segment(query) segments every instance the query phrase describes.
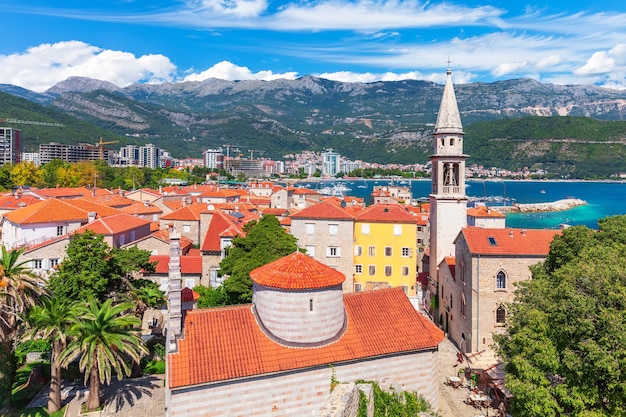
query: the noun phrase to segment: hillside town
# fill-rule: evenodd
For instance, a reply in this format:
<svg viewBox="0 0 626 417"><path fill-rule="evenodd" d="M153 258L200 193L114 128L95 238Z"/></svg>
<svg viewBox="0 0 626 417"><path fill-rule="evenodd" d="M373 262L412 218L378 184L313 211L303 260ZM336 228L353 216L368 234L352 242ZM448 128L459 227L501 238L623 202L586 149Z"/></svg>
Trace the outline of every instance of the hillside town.
<svg viewBox="0 0 626 417"><path fill-rule="evenodd" d="M167 304L147 308L140 319L142 339L156 337L164 339L165 382L162 408L157 415L180 416L356 415L361 393L373 400L373 386L358 381L374 381L387 389L418 393L437 413L451 410L449 389L474 413L507 416L511 394L504 385L503 368L494 348L494 336L503 331L516 284L531 279L531 266L545 259L559 230L507 229L503 213L486 205L468 205L465 177L480 174L467 168L463 145L464 133L449 69L433 135L433 152L428 165L433 189L427 201L415 202L406 187L390 185L373 190L371 201L268 180L251 180L234 187L211 179L204 184L163 185L157 189L51 188L19 187L0 197L1 241L6 251L15 251L30 273L45 281L55 276L68 257L68 248L77 236L93 233L114 249L134 248L148 252L154 270L139 270L142 279L153 282L166 294ZM297 250L251 271L249 276L252 282L251 303L207 308L198 307L202 288L218 289L230 277L219 270L234 241L252 233L249 224L271 216L297 243ZM330 151L320 157L322 175L352 171L356 166L341 166L338 155ZM268 174L260 159L257 167L240 165L238 172ZM455 365L445 365L444 351L453 353ZM103 413L113 413L115 404L105 399ZM221 150L204 156L219 162ZM303 163L311 176L318 165ZM65 397L67 402L82 400L78 395ZM330 391L331 380L340 387ZM229 163L245 159L222 159Z"/></svg>

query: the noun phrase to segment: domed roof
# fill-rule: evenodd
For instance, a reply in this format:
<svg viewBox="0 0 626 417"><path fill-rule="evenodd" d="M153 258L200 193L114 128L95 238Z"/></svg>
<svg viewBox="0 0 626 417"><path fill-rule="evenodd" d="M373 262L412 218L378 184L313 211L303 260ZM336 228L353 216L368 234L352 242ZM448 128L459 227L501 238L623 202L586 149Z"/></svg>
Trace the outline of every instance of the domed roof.
<svg viewBox="0 0 626 417"><path fill-rule="evenodd" d="M258 284L273 288L286 289L316 289L330 287L342 284L345 280L345 276L337 270L325 265L309 256L299 252L295 252L292 254L284 257L251 271L250 276L253 281Z"/></svg>

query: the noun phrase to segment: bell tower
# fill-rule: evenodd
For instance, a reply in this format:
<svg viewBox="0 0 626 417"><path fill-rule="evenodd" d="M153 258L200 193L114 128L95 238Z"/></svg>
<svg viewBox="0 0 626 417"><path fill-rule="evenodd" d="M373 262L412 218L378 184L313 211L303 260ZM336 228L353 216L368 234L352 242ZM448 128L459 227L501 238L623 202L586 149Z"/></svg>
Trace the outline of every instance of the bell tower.
<svg viewBox="0 0 626 417"><path fill-rule="evenodd" d="M467 201L465 179L465 165L467 157L463 152L463 141L464 135L451 76L451 71L448 66L445 86L434 131L434 154L430 156L432 167L432 188L429 196L431 213L430 218L430 247L429 272L433 282L438 283L437 267L446 256L455 256L454 241L461 229L467 226ZM438 292L438 288L432 289Z"/></svg>

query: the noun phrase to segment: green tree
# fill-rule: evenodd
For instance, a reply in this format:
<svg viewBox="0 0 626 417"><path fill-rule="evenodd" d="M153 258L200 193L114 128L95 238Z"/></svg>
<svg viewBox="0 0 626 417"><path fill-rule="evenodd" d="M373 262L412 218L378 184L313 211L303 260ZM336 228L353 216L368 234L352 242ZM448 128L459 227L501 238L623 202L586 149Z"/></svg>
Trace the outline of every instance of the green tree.
<svg viewBox="0 0 626 417"><path fill-rule="evenodd" d="M43 297L41 305L34 306L29 312L27 321L30 326L30 330L26 337L33 338L49 339L52 345L51 354L51 371L50 392L48 398L48 412L51 413L61 409L61 364L60 357L67 344L66 334L73 323L73 317L76 315L75 306L76 305L58 297Z"/></svg>
<svg viewBox="0 0 626 417"><path fill-rule="evenodd" d="M205 308L209 307L222 306L227 304L228 299L224 290L222 286L215 288L199 285L192 289L201 295L197 302L198 308Z"/></svg>
<svg viewBox="0 0 626 417"><path fill-rule="evenodd" d="M111 297L127 301L129 293L134 290L133 280L139 276L139 271L152 272L155 266L149 262L149 252L132 247L123 249L112 248L104 241L104 237L91 231L86 232L73 235L66 251L66 256L55 274L50 278L50 289L57 296L72 300L84 300L91 296L101 300Z"/></svg>
<svg viewBox="0 0 626 417"><path fill-rule="evenodd" d="M294 252L297 248L296 243L296 238L286 232L281 226L275 215L264 215L259 220L248 223L244 228L247 236L233 238L232 246L228 248L226 257L221 261L219 274L229 276L222 285L229 304L249 303L252 298L252 282L249 274L254 269Z"/></svg>
<svg viewBox="0 0 626 417"><path fill-rule="evenodd" d="M43 170L38 168L32 161L25 161L17 164L12 167L10 175L12 183L16 186L32 185L33 186L40 186L44 185L43 174Z"/></svg>
<svg viewBox="0 0 626 417"><path fill-rule="evenodd" d="M7 251L3 245L1 251L2 257L0 261L0 362L3 387L7 395L4 404L4 408L8 409L12 408L12 390L16 369L16 362L14 352L15 343L18 339L18 333L21 317L28 309L36 304L39 296L43 294L45 281L31 273L26 265L27 261L18 261L24 250Z"/></svg>
<svg viewBox="0 0 626 417"><path fill-rule="evenodd" d="M582 229L564 232L562 237L556 238L546 261L532 268L532 280L521 284L516 292L515 302L508 307L506 333L495 337L498 351L505 365L506 385L513 394L512 414L518 416L626 416L626 314L626 244L622 241L626 228L625 216L617 216L599 221L599 231L588 233ZM586 243L575 242L575 236L588 237ZM574 248L568 248L565 242L570 242Z"/></svg>
<svg viewBox="0 0 626 417"><path fill-rule="evenodd" d="M89 393L86 408L91 411L100 408L101 384L105 383L109 384L114 371L118 379L122 379L124 375L130 376L132 368L129 362L138 364L142 356L149 352L139 336L140 319L130 312L134 309L133 303L121 303L113 305L113 300L109 299L102 303L93 298L89 298L86 304L78 305L74 324L70 328L68 333L72 340L68 345L61 356L61 363L65 366L79 357L79 368L84 374L85 384L89 384Z"/></svg>

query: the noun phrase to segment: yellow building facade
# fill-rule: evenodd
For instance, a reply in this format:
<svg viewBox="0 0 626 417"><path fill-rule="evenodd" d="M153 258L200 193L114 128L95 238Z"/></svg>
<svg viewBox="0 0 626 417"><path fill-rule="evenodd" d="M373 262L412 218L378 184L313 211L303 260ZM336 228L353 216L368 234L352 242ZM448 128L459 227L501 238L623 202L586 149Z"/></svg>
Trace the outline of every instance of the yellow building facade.
<svg viewBox="0 0 626 417"><path fill-rule="evenodd" d="M416 296L417 242L417 219L401 205L395 204L374 204L356 215L354 231L354 287L355 292L394 287L401 287L408 296Z"/></svg>

